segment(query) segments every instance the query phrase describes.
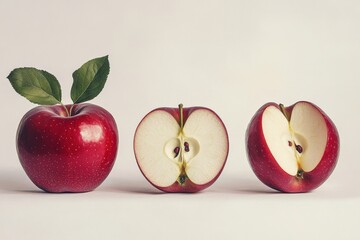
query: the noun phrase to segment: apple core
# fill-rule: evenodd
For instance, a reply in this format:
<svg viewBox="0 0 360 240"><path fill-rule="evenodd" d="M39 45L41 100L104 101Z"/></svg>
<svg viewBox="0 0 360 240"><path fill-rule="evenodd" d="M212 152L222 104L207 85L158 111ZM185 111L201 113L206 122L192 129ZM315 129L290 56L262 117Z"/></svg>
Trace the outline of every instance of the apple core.
<svg viewBox="0 0 360 240"><path fill-rule="evenodd" d="M217 177L221 171L226 161L228 150L228 137L224 125L218 116L212 111L204 107L188 108L184 109L181 103L177 109L163 108L156 109L146 115L140 123L136 131L134 139L134 150L136 159L140 169L146 178L155 186L161 189L172 188L174 185L185 191L195 191L194 189L204 188L208 184L212 183ZM195 186L204 186L202 187L193 187Z"/></svg>

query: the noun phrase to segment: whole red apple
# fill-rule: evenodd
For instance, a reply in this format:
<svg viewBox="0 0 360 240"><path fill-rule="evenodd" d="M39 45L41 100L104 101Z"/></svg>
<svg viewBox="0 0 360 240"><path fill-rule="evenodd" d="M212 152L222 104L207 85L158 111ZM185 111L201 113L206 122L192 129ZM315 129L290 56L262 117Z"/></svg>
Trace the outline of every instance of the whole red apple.
<svg viewBox="0 0 360 240"><path fill-rule="evenodd" d="M82 103L96 97L103 88L110 70L108 56L89 60L73 73L73 84L71 90L72 105L65 105L61 102L62 96L61 86L55 76L48 72L31 67L17 68L10 73L8 78L15 91L30 101L41 105L27 112L20 122L17 133L17 150L20 161L26 173L36 186L48 192L86 192L94 189L101 184L111 171L117 154L118 134L115 121L111 114L99 106Z"/></svg>
<svg viewBox="0 0 360 240"><path fill-rule="evenodd" d="M283 192L308 192L320 186L330 175L333 171L337 162L339 151L339 136L336 128L334 124L326 114L316 105L305 101L300 101L289 107L285 108L282 104L268 103L261 107L256 113L249 124L246 135L246 147L249 161L252 168L257 177L265 184L270 187Z"/></svg>
<svg viewBox="0 0 360 240"><path fill-rule="evenodd" d="M227 132L225 126L217 114L213 111L207 108L201 107L183 108L181 103L178 108L159 108L152 111L145 116L137 127L134 138L134 151L138 166L145 177L152 185L161 190L167 192L196 192L204 189L213 184L220 175L227 159L229 145Z"/></svg>
<svg viewBox="0 0 360 240"><path fill-rule="evenodd" d="M101 184L108 175L113 167L117 152L118 136L116 124L111 114L101 107L91 104L77 104L73 106L71 116L68 116L63 106L58 105L52 106L38 106L29 111L22 119L19 125L17 133L17 150L20 161L26 173L36 186L48 192L82 192L91 191ZM67 105L66 108L70 110L71 105Z"/></svg>

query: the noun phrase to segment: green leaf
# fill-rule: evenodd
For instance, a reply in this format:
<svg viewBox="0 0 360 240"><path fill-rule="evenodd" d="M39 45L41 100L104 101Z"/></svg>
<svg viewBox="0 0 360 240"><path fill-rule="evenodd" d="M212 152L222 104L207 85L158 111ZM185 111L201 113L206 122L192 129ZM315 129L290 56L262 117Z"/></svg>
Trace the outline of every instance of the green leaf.
<svg viewBox="0 0 360 240"><path fill-rule="evenodd" d="M77 70L73 73L73 77L74 81L71 90L71 98L74 103L79 103L87 101L92 99L96 97L100 93L104 86L108 76L110 69L109 65L108 56L97 58L91 60L87 62L83 65Z"/></svg>
<svg viewBox="0 0 360 240"><path fill-rule="evenodd" d="M34 68L19 68L15 69L11 72L7 78L9 79L15 91L26 98L30 101L37 104L44 105L53 105L61 102L61 88L59 83L57 79L51 74L45 71Z"/></svg>

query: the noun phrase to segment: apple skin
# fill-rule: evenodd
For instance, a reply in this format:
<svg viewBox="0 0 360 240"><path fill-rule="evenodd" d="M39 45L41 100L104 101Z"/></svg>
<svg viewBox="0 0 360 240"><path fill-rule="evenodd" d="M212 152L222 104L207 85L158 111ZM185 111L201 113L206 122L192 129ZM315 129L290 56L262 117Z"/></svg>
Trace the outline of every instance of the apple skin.
<svg viewBox="0 0 360 240"><path fill-rule="evenodd" d="M162 191L169 193L193 193L201 191L212 185L216 181L220 175L226 163L227 158L229 150L229 147L227 150L226 158L222 167L218 174L209 182L201 185L193 183L188 177L182 186L177 181L168 187L164 187L158 186L152 183L150 179L148 179L142 170L140 166L138 160L137 164L140 170L143 175L153 186ZM211 112L218 118L225 130L227 138L228 143L227 145L229 146L228 134L225 126L221 119L213 110L203 107L192 107L188 108L183 108L183 118L184 126L191 113L197 110L203 109L207 110ZM158 108L153 110L147 114L139 124L139 127L141 123L147 116L155 111L165 111L171 114L180 125L180 114L178 108L169 108L166 107L162 108ZM136 155L135 147L134 152L136 160L138 159ZM138 127L135 132L135 136L138 129ZM132 145L135 146L135 141Z"/></svg>
<svg viewBox="0 0 360 240"><path fill-rule="evenodd" d="M262 128L262 118L264 111L267 107L272 106L279 108L279 105L275 103L268 103L262 106L256 113L248 126L246 134L246 147L248 159L255 174L264 184L276 190L283 192L293 193L308 192L320 186L331 174L336 166L340 147L340 142L337 130L334 124L328 116L317 106L312 103L304 101L300 101L310 104L321 113L326 123L328 138L324 153L318 165L311 172L304 172L302 180L285 172L278 164L274 158L267 145L264 136ZM285 108L287 114L290 118L293 107L300 102L298 102L293 105Z"/></svg>
<svg viewBox="0 0 360 240"><path fill-rule="evenodd" d="M36 186L45 191L57 193L64 192L85 192L92 191L102 183L110 172L116 159L118 142L118 133L115 121L111 114L101 107L91 104L75 104L72 110L72 116L68 117L64 107L60 105L48 106L39 106L34 108L25 114L19 125L17 133L17 152L22 166L28 176ZM64 106L69 110L71 105Z"/></svg>

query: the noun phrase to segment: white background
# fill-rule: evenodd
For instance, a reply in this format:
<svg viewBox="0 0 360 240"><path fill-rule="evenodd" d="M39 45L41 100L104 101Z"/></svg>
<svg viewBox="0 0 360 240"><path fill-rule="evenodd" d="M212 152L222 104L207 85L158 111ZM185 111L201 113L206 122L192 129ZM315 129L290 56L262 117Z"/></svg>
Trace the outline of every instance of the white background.
<svg viewBox="0 0 360 240"><path fill-rule="evenodd" d="M359 239L360 203L359 159L360 55L360 1L182 1L169 0L141 1L31 1L1 0L0 5L0 104L2 110L0 126L0 239L245 239ZM111 69L107 83L102 93L92 102L104 107L113 114L118 124L120 139L118 155L115 166L106 181L93 192L81 194L46 194L35 187L26 176L17 158L15 146L16 129L21 117L34 106L15 92L6 78L12 69L23 66L31 66L47 70L58 78L62 85L64 103L70 103L71 73L86 61L109 53ZM266 102L273 101L290 105L299 100L312 101L322 108L337 125L341 140L341 151L337 167L327 182L313 192L304 194L283 194L272 191L258 181L247 162L244 137L247 125L255 111ZM205 191L195 194L164 194L153 188L143 177L137 167L132 148L132 141L135 128L144 115L152 109L164 106L175 107L181 102L186 106L202 105L211 108L220 115L227 127L230 139L230 151L226 167L217 182Z"/></svg>

